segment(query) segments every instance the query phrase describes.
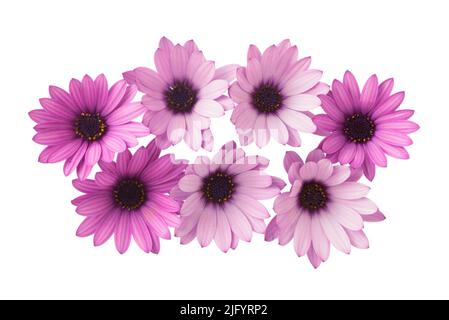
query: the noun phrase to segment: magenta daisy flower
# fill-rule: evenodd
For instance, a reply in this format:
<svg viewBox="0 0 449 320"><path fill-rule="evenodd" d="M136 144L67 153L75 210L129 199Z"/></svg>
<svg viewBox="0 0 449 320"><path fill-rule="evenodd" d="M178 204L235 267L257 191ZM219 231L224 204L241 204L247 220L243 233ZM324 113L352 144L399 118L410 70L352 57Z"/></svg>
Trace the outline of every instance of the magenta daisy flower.
<svg viewBox="0 0 449 320"><path fill-rule="evenodd" d="M117 162L106 163L100 160L99 164L102 171L97 173L94 180L73 180L74 187L85 194L73 200L77 213L86 217L77 230L77 236L84 237L94 235L93 241L95 246L103 244L114 234L116 248L121 253L127 252L132 236L142 251L158 253L160 248L159 238L168 239L172 238L168 227L179 226L179 203L166 194L177 184L187 165L182 161L175 161L173 155L169 154L159 157L160 151L153 140L147 148L142 147L133 155L127 150L118 154Z"/></svg>
<svg viewBox="0 0 449 320"><path fill-rule="evenodd" d="M279 237L279 244L284 245L288 243L293 239L295 250L298 256L308 255L310 261L315 268L328 259L330 251L330 243L339 250L349 254L352 245L358 248L368 248L368 240L363 230L363 221L381 221L386 218L372 201L365 197L369 191L368 187L357 182L362 174L361 170L352 170L347 166L333 166L330 160L325 158L324 154L321 150L317 149L306 158L306 164L295 152L287 152L284 159L284 166L288 174L289 180L292 186L290 191L279 195L275 200L274 209L277 214L272 220L266 230L265 238L268 242Z"/></svg>
<svg viewBox="0 0 449 320"><path fill-rule="evenodd" d="M298 147L301 143L298 131L307 132L316 132L316 127L312 121L310 110L320 106L320 100L316 95L328 93L329 87L320 81L323 72L309 68L312 59L308 57L298 60L298 51L296 46L291 46L289 40L284 40L278 45L272 45L262 54L254 44L249 47L247 59L247 67L237 68L237 80L230 88L229 93L231 98L238 104L234 110L231 119L235 125L242 144L247 145L255 141L260 148L266 145L272 137L282 144L287 144Z"/></svg>
<svg viewBox="0 0 449 320"><path fill-rule="evenodd" d="M145 136L149 134L148 129L143 124L131 121L144 112L144 108L140 103L132 102L137 90L135 86L128 86L125 81L121 80L108 89L107 81L104 75L99 76L93 81L87 74L81 82L75 79L70 82L69 93L60 88L53 86L49 88L50 98L43 98L39 100L43 108L31 111L28 116L38 124L34 127L37 133L32 139L38 143L47 146L39 156L39 161L43 163L53 163L65 160L63 172L67 176L76 168L79 179L85 179L89 174L92 168L100 159L105 162L111 162L116 152L121 152L138 144L136 138Z"/></svg>
<svg viewBox="0 0 449 320"><path fill-rule="evenodd" d="M199 157L195 164L189 165L186 171L186 175L180 180L178 186L172 190L171 195L183 203L180 211L181 215L181 224L175 231L175 235L181 238L181 244L187 244L196 237L202 247L208 246L213 239L222 252L226 252L231 248L236 249L239 240L251 241L253 231L259 233L264 233L266 226L264 220L269 217L269 213L259 201L272 198L277 195L286 184L278 178L264 174L263 170L268 166L269 160L259 156L246 156L243 150L236 147L235 142L230 142L223 146L217 155L211 160L206 157Z"/></svg>
<svg viewBox="0 0 449 320"><path fill-rule="evenodd" d="M224 94L228 91L229 84L235 77L236 65L229 65L216 69L214 62L205 59L203 54L191 39L183 45L175 45L163 36L154 57L157 72L141 67L124 73L124 78L128 83L137 84L139 90L145 93L142 102L147 108L143 123L148 126L151 132L157 136L156 141L159 147L163 149L178 143L183 139L195 152L201 147L211 151L213 138L210 129L210 118L215 118L224 115L224 111L233 108L233 102Z"/></svg>
<svg viewBox="0 0 449 320"><path fill-rule="evenodd" d="M353 168L362 168L365 175L369 180L373 180L375 173L375 166L386 167L387 161L386 154L399 159L408 159L409 155L405 147L412 144L412 140L407 135L416 131L420 127L415 123L408 120L413 114L414 110L397 110L404 98L404 92L391 94L393 87L393 79L389 79L378 85L377 75L373 75L369 78L361 93L357 83L351 72L347 71L344 76L343 83L335 79L332 85L332 91L327 95L321 95L322 107L327 114L316 115L313 119L319 129L328 132L328 136L323 140L320 146L331 160L343 164L349 164Z"/></svg>

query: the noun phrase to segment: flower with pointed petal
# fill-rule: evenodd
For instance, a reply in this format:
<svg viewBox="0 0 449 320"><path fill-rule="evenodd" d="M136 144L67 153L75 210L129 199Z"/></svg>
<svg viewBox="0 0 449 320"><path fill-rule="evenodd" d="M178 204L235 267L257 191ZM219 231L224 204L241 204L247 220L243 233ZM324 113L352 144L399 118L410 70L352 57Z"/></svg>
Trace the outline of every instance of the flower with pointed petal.
<svg viewBox="0 0 449 320"><path fill-rule="evenodd" d="M272 137L282 144L288 144L292 146L299 146L301 142L298 131L307 132L316 132L316 127L310 118L314 115L309 111L320 106L320 99L316 96L328 93L328 86L320 82L322 72L317 70L309 69L312 58L308 57L298 60L298 50L296 46L291 46L289 40L284 40L278 45L273 45L266 49L263 54L253 44L249 47L246 67L240 67L237 71L237 81L233 83L229 90L230 97L238 104L234 110L231 119L237 129L242 145L247 145L255 141L258 147L264 147Z"/></svg>
<svg viewBox="0 0 449 320"><path fill-rule="evenodd" d="M363 230L363 221L381 221L386 219L374 203L366 197L369 188L357 182L362 174L361 170L352 170L347 166L340 166L332 165L331 161L325 158L324 154L319 148L310 153L305 162L294 152L287 152L284 158L284 166L292 186L290 191L279 195L275 200L274 209L277 214L266 228L265 238L267 242L279 238L279 244L284 245L293 240L295 250L298 256L303 256L307 254L312 265L316 268L329 257L330 249L330 243L339 250L349 254L352 246L364 249L368 248L368 240Z"/></svg>
<svg viewBox="0 0 449 320"><path fill-rule="evenodd" d="M327 133L327 137L321 142L320 146L332 162L339 162L343 164L349 164L353 168L362 168L365 175L371 182L374 178L376 166L387 167L387 160L386 155L401 159L408 159L409 155L405 147L411 145L412 141L407 135L418 130L419 126L408 119L413 115L414 110L398 110L404 98L404 92L391 94L393 87L393 79L389 79L378 85L377 75L371 75L361 92L357 82L352 73L347 71L342 82L335 80L332 85L332 91L327 95L321 95L322 106L326 114L318 114L312 119L320 130Z"/></svg>
<svg viewBox="0 0 449 320"><path fill-rule="evenodd" d="M160 249L160 238L171 239L169 228L179 226L179 203L175 200L168 196L168 192L175 186L183 175L187 164L183 161L176 161L173 155L169 154L159 157L160 151L154 140L146 147L142 147L133 155L127 150L119 154L116 162L107 163L103 161L98 162L102 171L97 173L94 180L73 180L74 187L85 194L78 197L72 201L76 208L77 213L86 217L77 230L77 236L84 237L94 235L93 241L95 246L102 245L114 234L116 248L121 253L127 252L132 237L140 248L146 252L158 253Z"/></svg>
<svg viewBox="0 0 449 320"><path fill-rule="evenodd" d="M210 128L210 119L222 116L226 110L232 109L234 105L226 94L230 82L234 80L235 76L236 65L229 65L216 69L214 62L206 60L202 52L197 47L193 40L188 41L183 45L175 45L163 36L154 57L157 72L147 68L141 67L124 73L124 78L128 83L135 84L144 94L142 102L147 108L143 121L149 128L151 133L155 134L158 146L163 149L176 144L183 140L195 151L201 148L211 151L213 143L213 138Z"/></svg>
<svg viewBox="0 0 449 320"><path fill-rule="evenodd" d="M264 220L269 217L269 213L259 201L275 197L286 184L278 178L268 175L263 172L270 160L259 156L246 156L243 150L236 147L235 142L229 142L223 146L214 158L200 157L186 169L186 174L170 194L176 199L182 202L180 226L175 230L175 235L181 238L181 244L187 244L196 237L202 247L208 246L213 239L217 246L224 252L237 247L239 240L250 242L253 232L264 233L266 226Z"/></svg>
<svg viewBox="0 0 449 320"><path fill-rule="evenodd" d="M138 89L134 86L128 86L125 81L121 80L109 88L105 76L101 75L94 80L86 74L81 82L75 79L70 82L69 93L58 87L50 86L49 92L51 98L41 98L40 102L43 108L31 111L28 116L38 124L34 127L37 133L32 139L38 143L47 146L39 156L39 162L46 163L53 163L65 160L64 173L67 177L76 167L78 176L82 180L87 178L93 167L98 161L111 162L116 152L121 152L138 144L136 138L147 136L150 130L140 123L131 121L144 113L144 107L140 104L132 101Z"/></svg>

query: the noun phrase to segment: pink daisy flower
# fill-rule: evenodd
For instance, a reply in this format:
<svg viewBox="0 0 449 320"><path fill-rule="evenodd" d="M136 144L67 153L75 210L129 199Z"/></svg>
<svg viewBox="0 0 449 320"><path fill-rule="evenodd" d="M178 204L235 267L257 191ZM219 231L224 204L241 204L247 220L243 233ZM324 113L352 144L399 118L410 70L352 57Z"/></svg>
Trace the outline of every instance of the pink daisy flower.
<svg viewBox="0 0 449 320"><path fill-rule="evenodd" d="M265 238L268 242L279 237L279 245L285 245L293 239L295 250L298 256L308 255L309 260L315 268L328 259L330 251L330 243L339 250L349 254L352 246L364 249L369 247L368 240L363 230L363 221L381 221L386 218L372 201L365 197L369 191L368 187L357 182L362 174L361 170L352 170L347 166L333 166L330 160L325 158L324 153L317 148L307 156L306 163L294 152L287 152L284 159L284 166L288 174L289 180L292 186L290 191L279 195L275 200L274 209L277 214L272 220L266 230Z"/></svg>
<svg viewBox="0 0 449 320"><path fill-rule="evenodd" d="M181 244L187 244L196 237L202 247L208 246L213 239L222 252L237 248L238 240L251 241L253 231L259 233L264 233L266 226L264 220L269 217L269 213L259 201L272 198L277 195L286 184L278 178L264 174L263 170L268 166L269 160L259 156L246 156L243 150L236 147L235 142L230 142L223 146L217 155L211 160L206 157L199 157L195 164L191 164L186 170L186 174L179 182L178 186L172 190L171 195L176 199L183 202L180 212L181 216L180 226L175 230L175 235L181 238Z"/></svg>
<svg viewBox="0 0 449 320"><path fill-rule="evenodd" d="M32 110L28 115L38 124L34 127L37 133L32 139L38 143L47 146L39 156L39 162L46 163L53 163L65 160L63 172L67 177L76 167L78 176L81 180L87 178L92 168L100 159L105 162L111 162L116 152L121 152L138 144L137 138L146 136L150 133L145 126L132 120L139 116L145 111L141 103L131 102L137 91L136 86L129 86L122 80L116 83L109 89L105 75L98 76L94 81L87 74L81 82L75 79L71 80L68 93L62 89L54 86L49 87L50 98L41 98L40 103L44 109Z"/></svg>
<svg viewBox="0 0 449 320"><path fill-rule="evenodd" d="M388 79L379 85L377 76L373 75L369 78L361 93L356 80L351 72L347 71L344 76L343 83L337 80L333 82L331 92L327 95L321 95L322 107L327 114L316 115L313 119L318 128L329 133L320 146L332 161L348 164L353 168L362 168L365 175L369 180L373 180L375 175L375 166L386 167L387 163L386 154L399 159L408 159L409 155L405 147L412 144L412 140L407 135L416 131L420 127L415 123L408 120L413 114L414 110L397 110L404 98L404 92L391 94L393 87L393 79Z"/></svg>
<svg viewBox="0 0 449 320"><path fill-rule="evenodd" d="M201 147L211 151L213 139L210 129L210 118L215 118L224 115L224 111L234 108L234 103L224 94L228 91L229 83L235 79L236 65L229 65L216 69L213 61L206 60L202 52L197 47L192 39L183 45L175 45L164 36L160 41L159 47L155 53L154 59L157 72L147 68L141 67L123 74L126 81L137 86L145 94L141 102L148 108L143 121L149 128L151 133L155 134L158 146L163 149L178 143L183 139L195 152Z"/></svg>
<svg viewBox="0 0 449 320"><path fill-rule="evenodd" d="M159 157L160 151L153 140L146 148L142 147L133 155L127 150L118 154L117 161L108 163L100 160L99 164L102 171L97 173L94 180L73 180L74 187L85 194L73 200L77 213L86 217L77 230L77 236L82 237L93 235L94 246L102 245L114 234L116 248L121 253L127 252L132 236L142 251L158 253L160 249L160 243L159 238L168 239L172 238L168 227L178 226L180 205L166 194L174 187L182 176L187 165L182 161L175 161L173 155L169 154Z"/></svg>
<svg viewBox="0 0 449 320"><path fill-rule="evenodd" d="M234 110L231 119L237 129L242 145L247 145L255 141L258 147L264 147L272 137L280 143L298 147L301 143L298 131L307 132L316 132L316 127L310 118L314 115L309 111L320 106L320 100L316 95L328 93L329 87L320 81L323 72L309 68L312 59L308 57L298 60L298 50L296 46L291 46L289 40L284 40L278 45L273 45L266 49L263 54L253 44L249 48L247 58L247 67L237 68L237 80L230 88L229 93L231 98L238 104Z"/></svg>

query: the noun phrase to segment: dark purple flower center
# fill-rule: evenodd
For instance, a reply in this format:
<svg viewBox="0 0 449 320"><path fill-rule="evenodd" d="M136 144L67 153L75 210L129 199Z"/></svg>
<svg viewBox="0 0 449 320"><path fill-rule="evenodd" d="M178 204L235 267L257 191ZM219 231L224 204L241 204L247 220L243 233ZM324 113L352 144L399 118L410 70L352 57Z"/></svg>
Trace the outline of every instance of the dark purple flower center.
<svg viewBox="0 0 449 320"><path fill-rule="evenodd" d="M375 124L369 116L358 113L346 118L344 124L343 131L347 138L351 141L355 143L365 143L371 140L374 135L375 131Z"/></svg>
<svg viewBox="0 0 449 320"><path fill-rule="evenodd" d="M193 87L188 81L178 81L171 85L165 93L165 97L168 107L175 113L190 113L194 106L197 101L197 91Z"/></svg>
<svg viewBox="0 0 449 320"><path fill-rule="evenodd" d="M276 85L266 83L259 86L252 94L252 103L257 110L262 113L272 113L276 111L281 107L283 99L279 89Z"/></svg>
<svg viewBox="0 0 449 320"><path fill-rule="evenodd" d="M87 113L83 112L75 121L75 134L86 140L93 141L97 140L103 136L106 131L107 127L105 121L101 118L99 113Z"/></svg>
<svg viewBox="0 0 449 320"><path fill-rule="evenodd" d="M132 178L128 178L123 180L122 180L117 184L113 190L113 195L116 202L121 208L129 211L134 210L140 208L146 199L146 192L145 187L139 180Z"/></svg>
<svg viewBox="0 0 449 320"><path fill-rule="evenodd" d="M233 181L232 176L219 171L212 174L205 178L203 182L203 186L202 190L204 195L208 201L220 204L230 199L231 199L235 186Z"/></svg>
<svg viewBox="0 0 449 320"><path fill-rule="evenodd" d="M306 209L312 212L316 211L325 207L328 201L328 195L325 186L320 183L314 181L310 181L304 183L301 190L299 194L299 203L301 207Z"/></svg>

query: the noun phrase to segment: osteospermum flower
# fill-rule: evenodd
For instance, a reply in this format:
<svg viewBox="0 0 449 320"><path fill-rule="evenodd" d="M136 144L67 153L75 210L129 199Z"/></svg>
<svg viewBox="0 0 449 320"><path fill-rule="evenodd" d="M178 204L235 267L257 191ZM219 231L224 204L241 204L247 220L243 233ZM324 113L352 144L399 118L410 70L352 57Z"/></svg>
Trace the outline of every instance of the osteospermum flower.
<svg viewBox="0 0 449 320"><path fill-rule="evenodd" d="M109 89L105 75L98 76L94 82L87 74L81 82L75 79L71 80L68 93L62 89L54 86L49 87L50 98L39 99L43 109L34 110L29 113L31 119L38 123L34 128L38 133L33 137L33 141L47 146L39 156L39 161L45 163L53 163L65 160L64 169L64 174L68 175L76 168L79 179L85 179L89 174L92 168L100 159L105 162L111 162L116 152L122 152L128 147L135 147L138 143L136 138L148 135L149 131L145 126L132 120L145 112L141 104L132 101L138 89L134 86L128 86L125 81L119 81Z"/></svg>
<svg viewBox="0 0 449 320"><path fill-rule="evenodd" d="M258 48L252 44L249 48L247 58L247 67L237 68L237 81L229 88L230 97L238 104L232 114L231 121L235 124L242 144L247 145L255 141L258 146L262 147L268 143L271 136L280 143L295 146L299 146L301 142L298 131L307 132L315 132L316 128L311 119L313 115L308 111L320 106L320 100L317 95L327 93L329 89L327 85L320 83L322 72L317 70L309 69L312 58L308 57L298 60L298 50L296 46L291 46L289 40L284 40L277 46L272 44L262 55Z"/></svg>
<svg viewBox="0 0 449 320"><path fill-rule="evenodd" d="M156 141L159 147L164 148L178 143L183 139L195 151L202 147L210 151L212 147L213 139L210 129L210 119L224 115L224 111L233 108L233 103L225 94L231 81L235 78L236 65L229 65L216 69L214 62L205 59L203 54L191 39L183 45L175 45L163 36L154 57L157 72L150 69L141 67L124 73L124 78L130 83L137 84L139 90L145 94L141 102L148 108L143 121L149 128L151 132L157 136Z"/></svg>
<svg viewBox="0 0 449 320"><path fill-rule="evenodd" d="M73 180L73 186L85 194L73 200L72 203L77 206L77 213L86 217L77 230L77 236L84 237L94 234L94 245L98 246L104 243L114 234L115 244L118 251L122 254L128 249L132 236L140 248L146 252L158 253L160 249L160 243L159 238L170 239L171 235L168 227L176 227L179 223L179 203L167 195L168 191L176 185L179 179L183 176L186 165L183 161L175 161L173 155L169 154L159 157L160 151L156 146L154 140L146 147L142 147L133 155L127 150L119 154L116 162L107 163L102 161L98 162L103 171L97 173L94 180Z"/></svg>
<svg viewBox="0 0 449 320"><path fill-rule="evenodd" d="M265 238L268 242L279 237L279 244L284 245L288 243L293 239L295 250L298 256L308 255L309 260L315 268L328 259L330 251L330 243L339 250L349 254L352 245L358 248L369 248L368 240L363 230L363 221L381 221L386 218L372 201L365 197L369 191L368 187L357 182L362 174L360 170L352 170L347 166L332 165L331 161L325 157L322 151L318 149L309 154L305 164L295 152L287 152L284 161L284 166L288 174L289 180L292 186L290 191L279 195L275 200L274 209L277 214L272 220L267 228Z"/></svg>
<svg viewBox="0 0 449 320"><path fill-rule="evenodd" d="M172 190L171 195L183 203L181 210L181 224L175 231L175 235L181 238L182 245L188 243L196 237L202 247L208 246L213 239L222 251L226 252L231 248L236 249L239 240L250 241L253 232L264 233L265 229L264 219L269 218L269 213L259 201L272 198L277 195L286 184L278 178L264 174L263 170L268 166L269 160L259 156L246 156L243 150L237 147L233 141L222 147L218 154L211 160L205 157L198 158L195 164L189 165L186 171L186 175L180 180L178 186Z"/></svg>
<svg viewBox="0 0 449 320"><path fill-rule="evenodd" d="M409 159L409 154L404 147L412 144L412 140L407 135L419 129L419 125L408 120L415 112L409 109L397 110L404 98L404 92L391 94L393 87L393 79L389 79L378 85L378 80L376 75L371 76L366 83L361 94L357 82L351 72L347 71L344 76L343 83L337 80L333 82L331 92L327 95L321 95L322 106L326 114L316 115L313 120L322 131L328 132L328 136L323 140L320 146L332 161L348 164L353 168L362 168L365 175L369 180L373 180L375 173L375 166L386 167L387 161L386 154L399 159Z"/></svg>

